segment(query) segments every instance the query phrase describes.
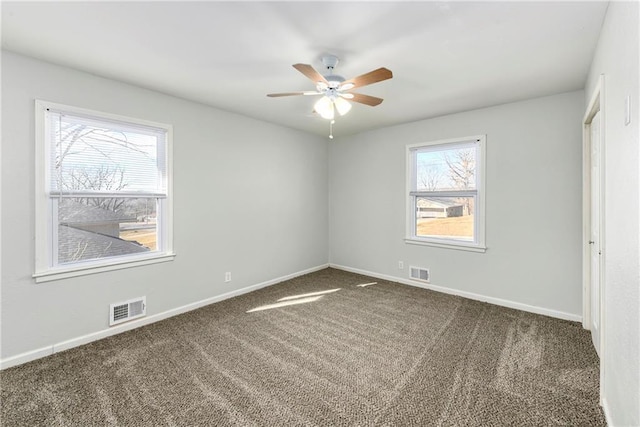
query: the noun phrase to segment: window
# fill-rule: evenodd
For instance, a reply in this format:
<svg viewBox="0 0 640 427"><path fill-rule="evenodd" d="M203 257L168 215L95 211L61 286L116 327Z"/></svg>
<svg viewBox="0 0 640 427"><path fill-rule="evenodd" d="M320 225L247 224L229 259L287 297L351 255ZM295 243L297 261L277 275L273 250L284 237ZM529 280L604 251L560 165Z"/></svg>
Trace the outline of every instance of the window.
<svg viewBox="0 0 640 427"><path fill-rule="evenodd" d="M36 282L170 260L172 259L171 182L171 126L163 125L36 100L36 271L34 275Z"/></svg>
<svg viewBox="0 0 640 427"><path fill-rule="evenodd" d="M408 196L407 211L407 243L420 244L485 252L484 235L484 166L485 136L478 136L411 145L407 147L407 192Z"/></svg>

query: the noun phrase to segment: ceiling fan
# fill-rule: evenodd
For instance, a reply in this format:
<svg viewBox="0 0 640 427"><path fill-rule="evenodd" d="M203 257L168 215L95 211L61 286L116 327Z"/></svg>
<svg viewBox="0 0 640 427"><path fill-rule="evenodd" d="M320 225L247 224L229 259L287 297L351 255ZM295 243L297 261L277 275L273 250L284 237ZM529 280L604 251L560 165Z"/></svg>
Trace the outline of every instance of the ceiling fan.
<svg viewBox="0 0 640 427"><path fill-rule="evenodd" d="M332 73L339 60L336 56L327 55L322 57L322 62L327 71L323 76L309 64L296 63L292 66L316 84L316 91L308 91L266 94L270 97L275 97L305 95L324 95L314 104L314 110L326 119L333 120L335 116L335 109L342 116L349 112L352 106L347 100L371 106L376 106L383 102L382 98L351 92L354 89L389 79L393 77L392 72L386 68L380 68L348 80L341 76Z"/></svg>

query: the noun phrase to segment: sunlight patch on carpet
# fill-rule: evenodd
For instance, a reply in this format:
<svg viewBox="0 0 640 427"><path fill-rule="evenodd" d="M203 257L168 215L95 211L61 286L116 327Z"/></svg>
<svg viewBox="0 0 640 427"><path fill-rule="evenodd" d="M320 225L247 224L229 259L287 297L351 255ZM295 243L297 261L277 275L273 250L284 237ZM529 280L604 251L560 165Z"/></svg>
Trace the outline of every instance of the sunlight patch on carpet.
<svg viewBox="0 0 640 427"><path fill-rule="evenodd" d="M340 290L341 290L341 288L338 288L334 289L315 292L284 297L277 300L279 302L292 300L302 298L315 296L319 295L323 295L336 292Z"/></svg>
<svg viewBox="0 0 640 427"><path fill-rule="evenodd" d="M369 282L371 283L366 283L357 285L357 287L364 287L374 285L378 283L376 282Z"/></svg>
<svg viewBox="0 0 640 427"><path fill-rule="evenodd" d="M323 298L323 295L319 296L304 298L288 301L279 302L277 303L260 306L253 309L247 311L246 313L261 311L295 305L313 302Z"/></svg>

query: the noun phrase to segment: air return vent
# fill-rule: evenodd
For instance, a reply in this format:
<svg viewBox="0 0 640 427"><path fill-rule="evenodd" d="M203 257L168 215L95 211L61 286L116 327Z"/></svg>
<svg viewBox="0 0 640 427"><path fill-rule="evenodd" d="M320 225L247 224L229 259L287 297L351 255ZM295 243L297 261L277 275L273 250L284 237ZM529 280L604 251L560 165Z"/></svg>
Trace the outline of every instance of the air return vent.
<svg viewBox="0 0 640 427"><path fill-rule="evenodd" d="M140 297L123 302L110 305L110 326L141 317L146 315L146 297Z"/></svg>
<svg viewBox="0 0 640 427"><path fill-rule="evenodd" d="M410 277L415 280L423 281L428 283L430 279L430 276L429 269L418 267L412 267L414 266L410 267Z"/></svg>

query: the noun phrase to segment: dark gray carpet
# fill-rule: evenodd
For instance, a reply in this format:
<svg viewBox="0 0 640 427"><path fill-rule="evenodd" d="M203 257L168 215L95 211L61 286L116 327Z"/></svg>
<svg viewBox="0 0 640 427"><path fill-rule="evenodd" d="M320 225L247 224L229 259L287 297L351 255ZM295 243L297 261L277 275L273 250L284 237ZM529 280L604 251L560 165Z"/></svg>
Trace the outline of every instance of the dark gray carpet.
<svg viewBox="0 0 640 427"><path fill-rule="evenodd" d="M605 425L598 403L598 360L587 333L577 324L331 269L327 269L112 337L1 372L3 426L47 426L70 425L167 426L289 426L298 425L339 426L450 426ZM310 302L248 313L252 309L277 302L281 298L340 288ZM363 287L356 285L371 282L379 284Z"/></svg>

